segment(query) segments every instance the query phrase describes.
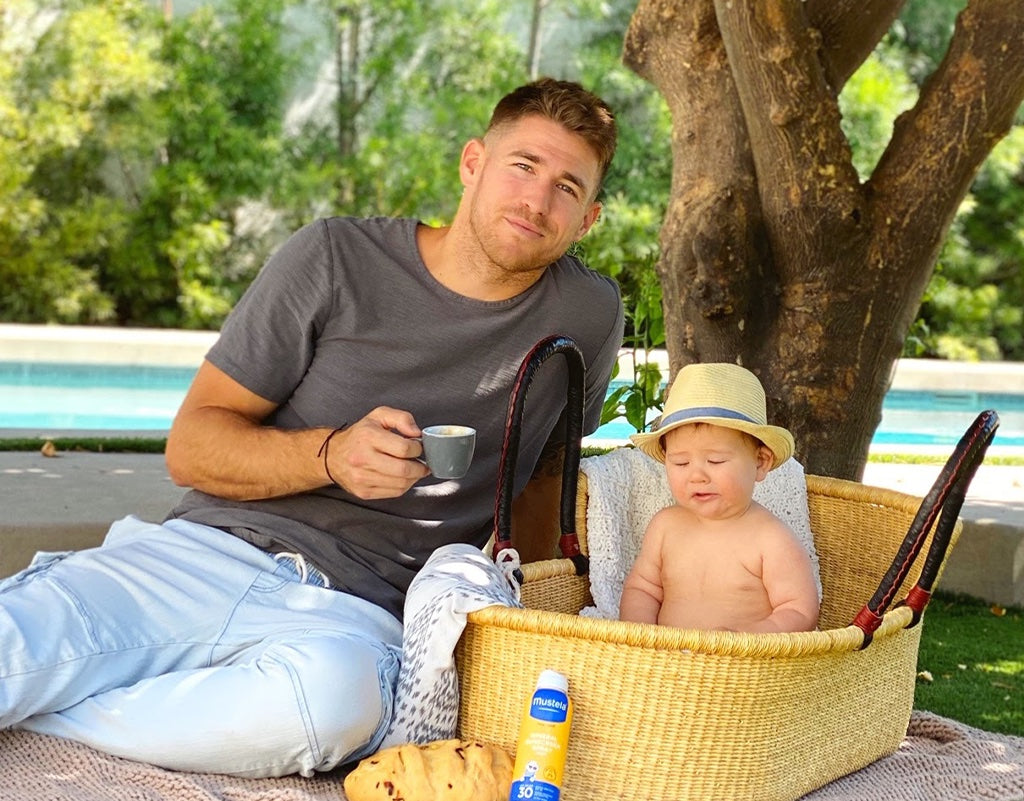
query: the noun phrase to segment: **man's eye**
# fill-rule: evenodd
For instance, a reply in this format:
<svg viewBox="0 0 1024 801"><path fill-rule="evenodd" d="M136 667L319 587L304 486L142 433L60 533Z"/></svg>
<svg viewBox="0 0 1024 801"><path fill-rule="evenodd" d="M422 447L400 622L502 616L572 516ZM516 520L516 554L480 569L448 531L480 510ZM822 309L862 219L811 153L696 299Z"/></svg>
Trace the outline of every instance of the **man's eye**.
<svg viewBox="0 0 1024 801"><path fill-rule="evenodd" d="M573 197L578 197L578 193L575 188L570 185L564 184L559 184L560 189L568 194Z"/></svg>

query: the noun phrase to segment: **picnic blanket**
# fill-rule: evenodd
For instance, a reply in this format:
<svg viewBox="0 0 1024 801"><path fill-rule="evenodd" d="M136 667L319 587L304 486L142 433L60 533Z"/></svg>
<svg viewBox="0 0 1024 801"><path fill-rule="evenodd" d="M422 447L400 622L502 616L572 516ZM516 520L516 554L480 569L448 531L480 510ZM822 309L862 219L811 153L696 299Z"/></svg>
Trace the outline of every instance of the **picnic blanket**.
<svg viewBox="0 0 1024 801"><path fill-rule="evenodd" d="M100 753L78 743L23 731L0 731L0 798L8 801L343 801L342 770L307 779L296 776L257 780L210 774L178 773ZM804 797L803 801L1018 801L1024 797L1024 738L983 731L927 712L915 711L911 718L907 737L897 752Z"/></svg>

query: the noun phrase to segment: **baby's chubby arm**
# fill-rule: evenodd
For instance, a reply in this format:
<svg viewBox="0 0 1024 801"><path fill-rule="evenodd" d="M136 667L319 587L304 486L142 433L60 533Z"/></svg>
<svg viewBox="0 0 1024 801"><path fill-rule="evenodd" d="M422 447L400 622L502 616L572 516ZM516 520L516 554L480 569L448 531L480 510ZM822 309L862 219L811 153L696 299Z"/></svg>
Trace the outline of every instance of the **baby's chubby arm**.
<svg viewBox="0 0 1024 801"><path fill-rule="evenodd" d="M661 573L662 563L661 548L663 537L663 513L657 513L646 529L640 552L624 582L622 596L620 602L620 619L625 621L657 623L664 595Z"/></svg>
<svg viewBox="0 0 1024 801"><path fill-rule="evenodd" d="M751 627L749 631L764 632L788 632L811 631L818 625L819 601L812 563L806 550L789 528L776 518L771 517L771 525L767 526L762 535L762 578L772 610L771 614Z"/></svg>

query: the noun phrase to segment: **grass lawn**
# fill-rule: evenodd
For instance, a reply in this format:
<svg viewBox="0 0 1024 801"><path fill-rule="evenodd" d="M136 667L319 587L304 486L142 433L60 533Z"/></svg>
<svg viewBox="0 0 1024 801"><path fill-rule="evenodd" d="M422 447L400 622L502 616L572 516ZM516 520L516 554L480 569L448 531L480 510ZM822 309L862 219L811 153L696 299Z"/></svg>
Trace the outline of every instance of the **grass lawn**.
<svg viewBox="0 0 1024 801"><path fill-rule="evenodd" d="M145 438L141 437L94 437L75 435L66 437L56 436L49 439L59 451L76 451L117 453L118 452L143 453L163 453L166 445L166 437ZM0 451L25 452L38 451L47 438L40 437L0 438Z"/></svg>
<svg viewBox="0 0 1024 801"><path fill-rule="evenodd" d="M984 730L1024 736L1024 611L1020 608L999 608L973 598L937 593L926 609L918 661L918 675L914 707L933 712Z"/></svg>

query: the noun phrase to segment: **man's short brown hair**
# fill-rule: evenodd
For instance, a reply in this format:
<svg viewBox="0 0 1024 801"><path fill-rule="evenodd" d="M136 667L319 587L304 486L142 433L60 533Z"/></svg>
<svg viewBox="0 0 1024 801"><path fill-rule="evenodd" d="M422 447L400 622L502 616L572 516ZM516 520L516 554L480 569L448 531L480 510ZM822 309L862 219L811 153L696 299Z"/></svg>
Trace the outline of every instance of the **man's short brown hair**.
<svg viewBox="0 0 1024 801"><path fill-rule="evenodd" d="M533 114L548 118L584 139L597 155L599 163L599 188L606 175L615 152L617 141L617 130L613 112L604 101L575 82L545 78L541 78L514 90L499 101L494 110L487 128L489 131Z"/></svg>

